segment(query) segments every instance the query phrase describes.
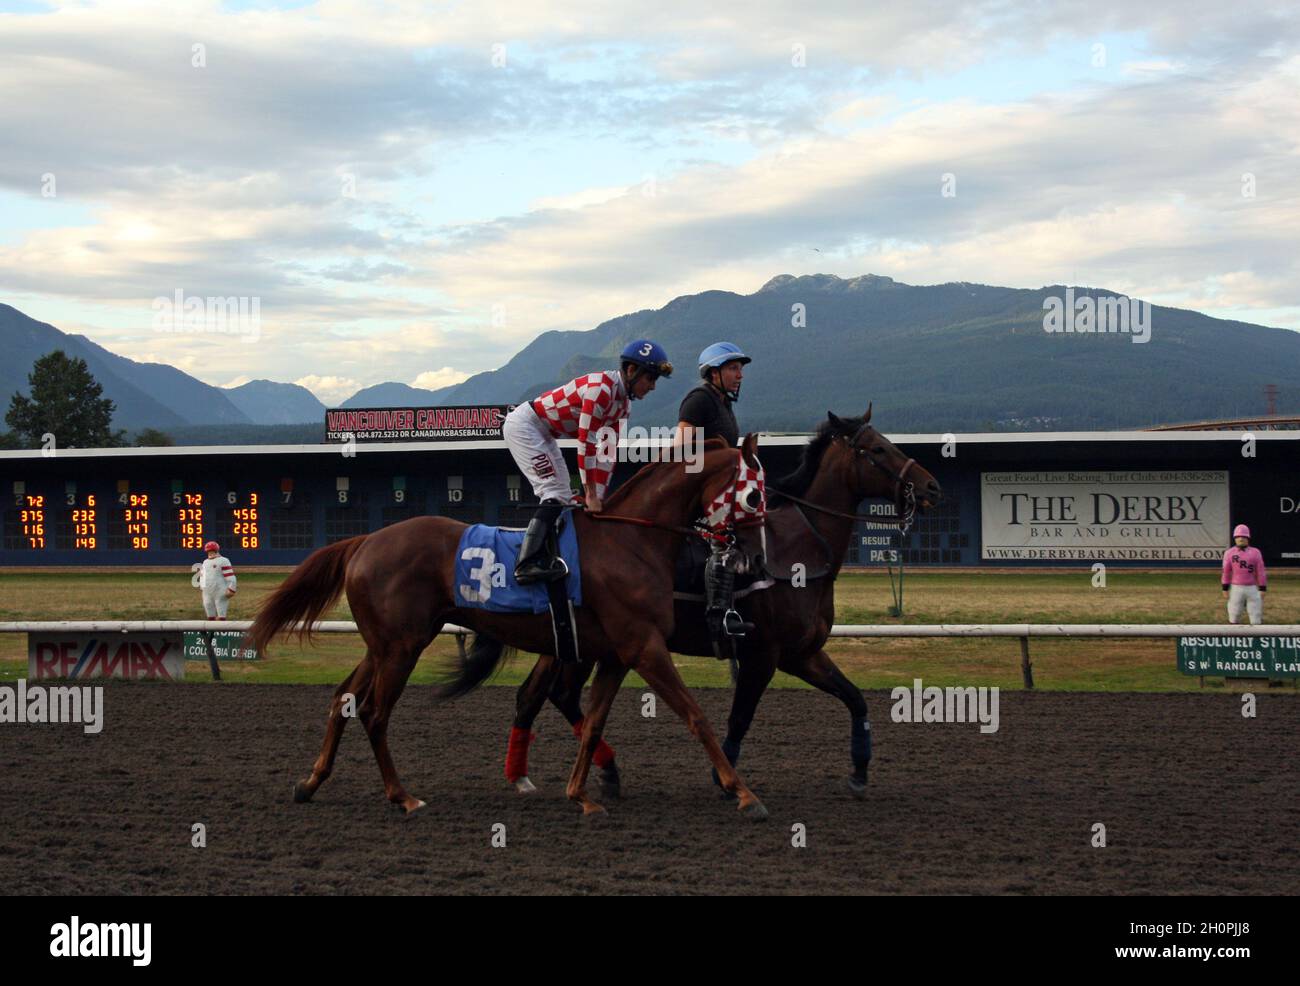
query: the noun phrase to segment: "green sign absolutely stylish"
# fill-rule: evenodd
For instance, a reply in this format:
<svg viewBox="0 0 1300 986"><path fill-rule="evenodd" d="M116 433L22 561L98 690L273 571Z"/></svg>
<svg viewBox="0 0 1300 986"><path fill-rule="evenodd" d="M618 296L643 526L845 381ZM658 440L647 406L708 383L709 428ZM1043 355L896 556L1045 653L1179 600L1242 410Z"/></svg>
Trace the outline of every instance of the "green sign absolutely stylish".
<svg viewBox="0 0 1300 986"><path fill-rule="evenodd" d="M250 647L241 647L245 634L240 631L215 631L211 633L213 649L218 660L258 660L258 653ZM182 635L184 660L207 661L209 656L203 639L205 634L198 632L187 632Z"/></svg>
<svg viewBox="0 0 1300 986"><path fill-rule="evenodd" d="M1180 637L1177 641L1177 659L1179 668L1184 674L1204 676L1230 676L1272 678L1300 678L1300 637L1283 637L1225 636L1221 637Z"/></svg>

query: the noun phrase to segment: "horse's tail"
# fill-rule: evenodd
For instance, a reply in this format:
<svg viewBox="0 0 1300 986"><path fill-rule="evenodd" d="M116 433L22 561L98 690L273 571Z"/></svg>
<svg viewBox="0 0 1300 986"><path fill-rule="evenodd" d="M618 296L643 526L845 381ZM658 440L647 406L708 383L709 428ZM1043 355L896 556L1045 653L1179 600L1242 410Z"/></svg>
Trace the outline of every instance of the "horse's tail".
<svg viewBox="0 0 1300 986"><path fill-rule="evenodd" d="M311 639L310 626L337 601L343 590L347 565L366 537L361 535L319 549L298 565L290 575L261 605L246 638L260 655L272 639L285 627L300 621L304 624L298 631L298 640Z"/></svg>
<svg viewBox="0 0 1300 986"><path fill-rule="evenodd" d="M473 642L464 656L458 656L456 660L442 677L435 690L435 696L440 699L453 699L469 693L489 678L501 663L515 649L504 646L503 642L478 631L474 636Z"/></svg>

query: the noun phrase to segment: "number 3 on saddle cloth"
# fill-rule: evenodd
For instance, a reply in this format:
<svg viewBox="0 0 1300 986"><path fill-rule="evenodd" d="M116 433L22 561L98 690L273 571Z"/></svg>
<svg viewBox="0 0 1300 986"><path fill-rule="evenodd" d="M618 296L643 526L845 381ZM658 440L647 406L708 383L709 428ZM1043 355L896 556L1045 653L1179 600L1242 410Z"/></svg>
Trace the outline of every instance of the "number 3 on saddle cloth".
<svg viewBox="0 0 1300 986"><path fill-rule="evenodd" d="M559 519L558 554L568 567L568 576L555 582L518 585L513 574L525 530L476 524L466 527L457 548L454 581L457 606L499 612L541 613L550 610L556 638L556 655L560 660L576 662L579 657L573 608L582 604L579 550L575 527L567 510Z"/></svg>

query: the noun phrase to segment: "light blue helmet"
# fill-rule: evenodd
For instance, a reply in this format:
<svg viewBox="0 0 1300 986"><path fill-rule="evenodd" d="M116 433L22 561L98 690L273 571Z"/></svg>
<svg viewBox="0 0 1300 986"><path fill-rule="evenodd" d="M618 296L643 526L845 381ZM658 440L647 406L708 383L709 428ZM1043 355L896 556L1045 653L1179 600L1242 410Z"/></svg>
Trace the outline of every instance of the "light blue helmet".
<svg viewBox="0 0 1300 986"><path fill-rule="evenodd" d="M738 361L743 365L752 362L751 358L745 355L736 344L728 342L719 342L711 345L702 351L699 357L699 365L701 376L707 379L709 370L720 367L729 362Z"/></svg>

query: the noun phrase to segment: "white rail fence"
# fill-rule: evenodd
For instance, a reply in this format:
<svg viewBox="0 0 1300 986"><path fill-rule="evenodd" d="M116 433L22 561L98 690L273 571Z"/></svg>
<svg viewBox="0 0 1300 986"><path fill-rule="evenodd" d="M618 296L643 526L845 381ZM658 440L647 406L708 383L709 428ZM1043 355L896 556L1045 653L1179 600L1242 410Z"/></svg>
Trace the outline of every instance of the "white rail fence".
<svg viewBox="0 0 1300 986"><path fill-rule="evenodd" d="M841 638L989 637L1018 638L1020 642L1022 675L1026 689L1034 687L1029 651L1029 638L1152 638L1261 636L1276 637L1300 637L1300 624L1244 625L1204 624L967 624L901 625L834 625L830 636ZM172 620L142 621L103 620L99 621L48 621L0 622L0 633L136 633L248 631L253 621ZM319 621L310 627L313 633L357 633L357 624L345 621ZM463 654L465 638L475 631L449 623L442 633L455 635ZM299 623L284 632L292 633L301 628ZM218 677L215 657L212 657L214 677Z"/></svg>

